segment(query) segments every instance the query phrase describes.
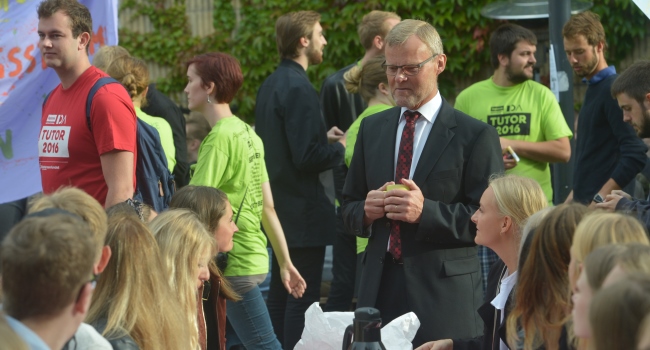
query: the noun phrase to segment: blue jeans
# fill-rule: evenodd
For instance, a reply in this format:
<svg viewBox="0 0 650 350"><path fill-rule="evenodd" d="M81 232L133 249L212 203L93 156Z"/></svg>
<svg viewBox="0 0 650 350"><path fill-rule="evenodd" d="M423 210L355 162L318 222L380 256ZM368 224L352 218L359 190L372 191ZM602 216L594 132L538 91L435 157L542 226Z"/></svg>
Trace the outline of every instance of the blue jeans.
<svg viewBox="0 0 650 350"><path fill-rule="evenodd" d="M258 285L251 290L241 295L242 300L235 302L227 300L227 313L228 323L232 328L228 327L226 334L226 350L232 346L241 344L248 349L282 349L280 342L277 339L273 329L268 311Z"/></svg>

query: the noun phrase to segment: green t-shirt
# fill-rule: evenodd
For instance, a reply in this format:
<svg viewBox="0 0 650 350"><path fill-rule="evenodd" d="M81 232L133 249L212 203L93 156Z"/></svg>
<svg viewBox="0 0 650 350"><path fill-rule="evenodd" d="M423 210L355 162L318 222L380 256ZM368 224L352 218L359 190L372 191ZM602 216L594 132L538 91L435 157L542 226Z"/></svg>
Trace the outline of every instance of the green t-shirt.
<svg viewBox="0 0 650 350"><path fill-rule="evenodd" d="M176 163L175 154L175 149L172 130L169 124L165 119L158 117L154 117L147 114L137 107L135 109L137 117L158 131L165 156L167 160L169 172L172 172Z"/></svg>
<svg viewBox="0 0 650 350"><path fill-rule="evenodd" d="M378 104L376 105L370 106L365 109L350 126L347 131L346 142L345 159L345 163L349 168L353 154L357 136L360 125L362 120L366 117L380 112L389 109L393 106L382 104Z"/></svg>
<svg viewBox="0 0 650 350"><path fill-rule="evenodd" d="M559 105L552 92L546 87L532 80L509 87L498 86L493 81L491 77L469 87L461 92L456 99L455 108L477 119L485 122L495 127L500 137L515 140L538 142L555 140L564 137L573 137L572 133L565 120ZM510 174L514 174L534 179L540 184L549 202L552 203L553 193L549 164L528 159L520 156L520 161L516 167L506 172Z"/></svg>
<svg viewBox="0 0 650 350"><path fill-rule="evenodd" d="M351 162L358 133L359 128L362 120L366 117L391 108L393 106L382 104L369 106L360 114L347 131L346 141L345 160L346 165L349 167ZM368 240L367 238L356 237L357 254L363 253L366 248Z"/></svg>
<svg viewBox="0 0 650 350"><path fill-rule="evenodd" d="M228 265L225 271L225 276L246 276L268 273L267 238L261 230L261 221L263 206L262 184L269 181L264 159L264 149L262 141L251 127L238 118L234 116L219 120L201 144L198 154L198 160L190 184L214 187L219 189L227 194L235 216L240 206L242 207L237 224L239 230L233 237L234 245L228 256Z"/></svg>

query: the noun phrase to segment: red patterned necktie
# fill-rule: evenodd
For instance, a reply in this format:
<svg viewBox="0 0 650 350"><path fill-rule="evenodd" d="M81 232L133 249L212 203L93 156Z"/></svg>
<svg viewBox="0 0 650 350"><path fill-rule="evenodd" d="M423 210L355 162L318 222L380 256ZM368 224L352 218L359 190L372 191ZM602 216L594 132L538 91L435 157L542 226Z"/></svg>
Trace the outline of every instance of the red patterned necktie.
<svg viewBox="0 0 650 350"><path fill-rule="evenodd" d="M397 163L395 173L395 184L401 184L401 179L409 179L410 172L413 154L414 134L416 121L421 115L419 112L406 110L403 115L405 116L406 123L402 132L398 155ZM395 260L400 260L402 255L400 229L400 221L391 220L391 229L389 251Z"/></svg>

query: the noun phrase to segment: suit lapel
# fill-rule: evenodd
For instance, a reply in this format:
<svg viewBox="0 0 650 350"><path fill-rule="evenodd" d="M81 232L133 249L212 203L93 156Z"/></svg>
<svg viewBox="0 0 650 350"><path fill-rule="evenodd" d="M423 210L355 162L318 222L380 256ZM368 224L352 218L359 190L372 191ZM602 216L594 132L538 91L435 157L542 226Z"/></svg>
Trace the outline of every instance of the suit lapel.
<svg viewBox="0 0 650 350"><path fill-rule="evenodd" d="M437 117L433 125L422 152L418 161L417 167L414 173L413 180L417 183L423 183L431 172L451 140L455 134L451 129L456 127L456 122L453 108L443 98L441 107Z"/></svg>
<svg viewBox="0 0 650 350"><path fill-rule="evenodd" d="M400 107L396 107L389 110L383 117L384 119L381 124L382 125L380 133L378 136L378 141L380 144L380 154L387 156L376 157L379 159L379 164L375 169L381 172L378 174L380 179L389 179L386 181L393 181L395 176L395 148L396 136L400 115L401 109Z"/></svg>

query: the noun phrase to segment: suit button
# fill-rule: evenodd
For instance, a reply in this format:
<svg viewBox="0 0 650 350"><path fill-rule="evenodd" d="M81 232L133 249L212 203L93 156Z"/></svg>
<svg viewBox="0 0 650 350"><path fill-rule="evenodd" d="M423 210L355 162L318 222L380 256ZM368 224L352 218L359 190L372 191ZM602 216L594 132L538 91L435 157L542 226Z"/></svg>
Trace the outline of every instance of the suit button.
<svg viewBox="0 0 650 350"><path fill-rule="evenodd" d="M391 225L390 222L386 222L385 227L390 228Z"/></svg>
<svg viewBox="0 0 650 350"><path fill-rule="evenodd" d="M379 259L382 264L384 263L384 257L380 257Z"/></svg>

